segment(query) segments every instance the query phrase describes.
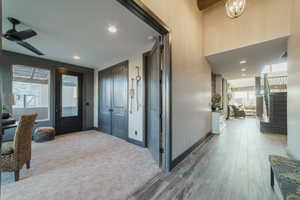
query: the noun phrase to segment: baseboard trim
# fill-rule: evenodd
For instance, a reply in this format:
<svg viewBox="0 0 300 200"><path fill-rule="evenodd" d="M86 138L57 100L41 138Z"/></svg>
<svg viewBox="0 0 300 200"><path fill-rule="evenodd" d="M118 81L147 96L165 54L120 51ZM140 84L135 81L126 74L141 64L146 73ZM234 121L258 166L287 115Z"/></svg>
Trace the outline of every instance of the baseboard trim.
<svg viewBox="0 0 300 200"><path fill-rule="evenodd" d="M138 141L131 138L128 138L127 142L128 141L130 143L137 145L141 147L146 148L146 146L144 142L142 141Z"/></svg>
<svg viewBox="0 0 300 200"><path fill-rule="evenodd" d="M101 132L100 128L96 127L94 127L90 130L93 130Z"/></svg>
<svg viewBox="0 0 300 200"><path fill-rule="evenodd" d="M172 169L173 169L181 162L191 153L198 147L205 142L206 139L211 135L213 134L210 132L208 133L203 137L199 140L187 150L180 155L172 161L171 168Z"/></svg>
<svg viewBox="0 0 300 200"><path fill-rule="evenodd" d="M131 138L127 138L127 140L126 141L135 145L137 145L141 147L146 148L146 146L145 142L141 141L137 141L137 140ZM101 132L103 132L99 129L101 128L95 127L94 127L90 130L95 130ZM109 133L108 135L110 135Z"/></svg>
<svg viewBox="0 0 300 200"><path fill-rule="evenodd" d="M91 127L87 128L83 128L82 131L84 131L95 130L95 127Z"/></svg>

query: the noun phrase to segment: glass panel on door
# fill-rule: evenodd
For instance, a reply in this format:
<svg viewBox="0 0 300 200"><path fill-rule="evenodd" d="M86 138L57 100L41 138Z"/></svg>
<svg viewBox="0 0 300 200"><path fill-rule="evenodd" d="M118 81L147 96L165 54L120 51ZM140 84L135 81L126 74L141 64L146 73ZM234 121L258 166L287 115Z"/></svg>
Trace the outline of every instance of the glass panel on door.
<svg viewBox="0 0 300 200"><path fill-rule="evenodd" d="M79 100L78 93L79 89L78 84L79 86L78 80L78 76L66 75L63 74L62 77L62 117L71 117L78 116L78 98Z"/></svg>

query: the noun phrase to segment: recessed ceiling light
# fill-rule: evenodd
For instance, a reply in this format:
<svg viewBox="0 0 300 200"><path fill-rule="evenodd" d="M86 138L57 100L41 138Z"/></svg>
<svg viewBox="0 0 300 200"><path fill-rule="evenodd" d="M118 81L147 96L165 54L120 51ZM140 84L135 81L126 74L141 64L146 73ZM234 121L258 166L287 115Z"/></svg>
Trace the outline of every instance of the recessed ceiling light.
<svg viewBox="0 0 300 200"><path fill-rule="evenodd" d="M116 27L117 26L109 25L108 30L110 33L116 33L118 31Z"/></svg>
<svg viewBox="0 0 300 200"><path fill-rule="evenodd" d="M246 68L242 68L241 70L242 72L246 72L248 70Z"/></svg>
<svg viewBox="0 0 300 200"><path fill-rule="evenodd" d="M246 60L242 60L241 59L240 64L246 64L248 62Z"/></svg>
<svg viewBox="0 0 300 200"><path fill-rule="evenodd" d="M78 60L81 58L78 56L73 56L73 59Z"/></svg>

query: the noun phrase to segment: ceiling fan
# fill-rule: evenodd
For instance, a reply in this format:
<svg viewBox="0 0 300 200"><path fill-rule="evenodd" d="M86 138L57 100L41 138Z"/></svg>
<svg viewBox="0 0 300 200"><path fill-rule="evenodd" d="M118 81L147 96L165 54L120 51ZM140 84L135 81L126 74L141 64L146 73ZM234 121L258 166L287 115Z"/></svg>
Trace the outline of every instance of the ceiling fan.
<svg viewBox="0 0 300 200"><path fill-rule="evenodd" d="M6 18L12 23L13 28L9 30L4 34L2 34L2 37L6 38L7 40L15 42L25 48L40 56L44 55L43 53L34 47L30 44L24 41L37 35L37 34L34 30L30 29L29 29L22 31L18 31L16 30L16 26L20 24L21 22L18 20L14 18L10 17Z"/></svg>

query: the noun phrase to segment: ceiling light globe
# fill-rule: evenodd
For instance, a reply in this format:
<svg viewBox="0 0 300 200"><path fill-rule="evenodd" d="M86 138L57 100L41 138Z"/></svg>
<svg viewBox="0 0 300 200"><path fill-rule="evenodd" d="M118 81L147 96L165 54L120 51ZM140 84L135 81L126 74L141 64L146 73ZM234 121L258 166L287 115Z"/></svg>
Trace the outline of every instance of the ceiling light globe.
<svg viewBox="0 0 300 200"><path fill-rule="evenodd" d="M116 33L118 31L116 27L117 26L109 25L108 30L110 33Z"/></svg>
<svg viewBox="0 0 300 200"><path fill-rule="evenodd" d="M242 15L245 9L246 5L246 0L227 0L226 4L226 8L227 14L230 18L236 18Z"/></svg>

